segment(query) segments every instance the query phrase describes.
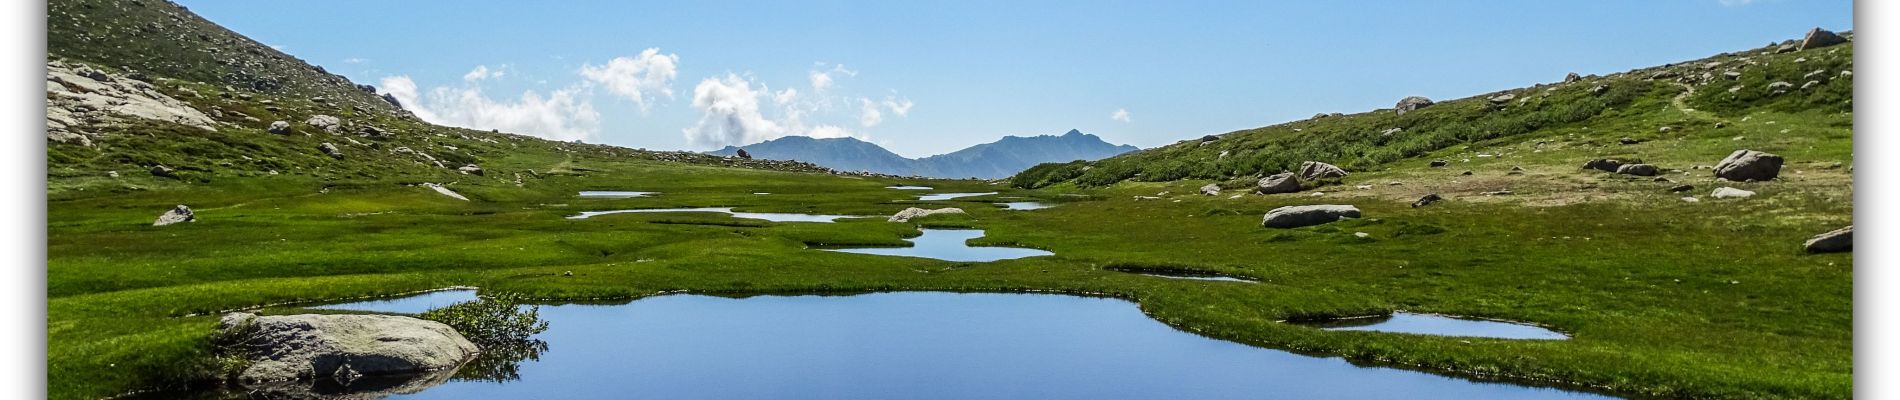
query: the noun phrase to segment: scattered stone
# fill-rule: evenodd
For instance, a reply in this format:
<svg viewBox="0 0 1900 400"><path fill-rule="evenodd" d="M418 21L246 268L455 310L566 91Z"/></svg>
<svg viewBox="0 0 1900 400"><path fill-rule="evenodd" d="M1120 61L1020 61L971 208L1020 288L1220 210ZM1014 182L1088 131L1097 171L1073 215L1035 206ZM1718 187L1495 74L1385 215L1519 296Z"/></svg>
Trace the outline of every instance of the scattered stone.
<svg viewBox="0 0 1900 400"><path fill-rule="evenodd" d="M153 226L164 226L182 222L190 222L195 221L195 216L192 210L186 205L177 205L172 209L160 215L153 224Z"/></svg>
<svg viewBox="0 0 1900 400"><path fill-rule="evenodd" d="M1684 184L1676 185L1669 188L1670 192L1678 193L1690 191L1694 189L1694 185Z"/></svg>
<svg viewBox="0 0 1900 400"><path fill-rule="evenodd" d="M320 144L317 148L323 153L336 159L340 159L344 158L343 153L332 143L325 142Z"/></svg>
<svg viewBox="0 0 1900 400"><path fill-rule="evenodd" d="M269 133L282 135L290 133L290 124L286 121L279 120L273 122L268 126L267 130Z"/></svg>
<svg viewBox="0 0 1900 400"><path fill-rule="evenodd" d="M172 168L162 165L154 165L149 170L151 175L170 178L177 178L176 171Z"/></svg>
<svg viewBox="0 0 1900 400"><path fill-rule="evenodd" d="M1474 171L1466 170L1459 174L1462 176L1469 176L1474 175Z"/></svg>
<svg viewBox="0 0 1900 400"><path fill-rule="evenodd" d="M1771 91L1770 95L1777 95L1784 94L1795 87L1792 83L1781 81L1777 81L1768 85L1768 89Z"/></svg>
<svg viewBox="0 0 1900 400"><path fill-rule="evenodd" d="M1721 187L1716 189L1711 193L1711 197L1718 198L1747 198L1753 196L1756 192L1729 187Z"/></svg>
<svg viewBox="0 0 1900 400"><path fill-rule="evenodd" d="M468 164L457 169L458 172L467 175L474 175L481 176L485 175L485 171L482 168L475 164Z"/></svg>
<svg viewBox="0 0 1900 400"><path fill-rule="evenodd" d="M1817 27L1809 32L1799 46L1798 50L1805 50L1837 45L1848 41L1834 32L1823 29Z"/></svg>
<svg viewBox="0 0 1900 400"><path fill-rule="evenodd" d="M1210 196L1218 196L1221 192L1221 188L1218 184L1210 183L1199 188L1199 192L1203 195Z"/></svg>
<svg viewBox="0 0 1900 400"><path fill-rule="evenodd" d="M1364 232L1356 232L1355 231L1354 236L1358 238L1369 238L1371 234Z"/></svg>
<svg viewBox="0 0 1900 400"><path fill-rule="evenodd" d="M1211 142L1219 140L1220 138L1218 135L1206 135L1200 138L1200 142Z"/></svg>
<svg viewBox="0 0 1900 400"><path fill-rule="evenodd" d="M107 176L111 178L119 178L120 174L115 170L113 171L107 171Z"/></svg>
<svg viewBox="0 0 1900 400"><path fill-rule="evenodd" d="M1426 97L1418 96L1410 96L1404 98L1397 103L1394 109L1397 114L1402 115L1408 112L1431 106L1435 103Z"/></svg>
<svg viewBox="0 0 1900 400"><path fill-rule="evenodd" d="M479 348L454 329L441 323L409 317L388 315L302 315L262 316L246 313L232 313L221 317L220 329L229 334L243 334L241 341L250 364L237 375L243 382L270 382L299 381L333 377L341 370L361 376L392 375L444 370L457 367L478 353Z"/></svg>
<svg viewBox="0 0 1900 400"><path fill-rule="evenodd" d="M1714 169L1714 175L1719 178L1735 181L1767 181L1777 178L1783 163L1783 158L1774 154L1744 149L1735 151L1718 163Z"/></svg>
<svg viewBox="0 0 1900 400"><path fill-rule="evenodd" d="M1294 228L1328 223L1337 221L1343 218L1361 218L1361 211L1352 205L1304 205L1302 206L1287 206L1276 208L1265 214L1262 223L1264 227L1273 228Z"/></svg>
<svg viewBox="0 0 1900 400"><path fill-rule="evenodd" d="M1695 197L1682 197L1681 200L1685 202L1696 203L1696 202L1700 202L1700 199Z"/></svg>
<svg viewBox="0 0 1900 400"><path fill-rule="evenodd" d="M1343 178L1349 174L1339 167L1327 163L1314 161L1306 161L1301 164L1298 175L1304 180L1315 180L1333 178Z"/></svg>
<svg viewBox="0 0 1900 400"><path fill-rule="evenodd" d="M1444 200L1441 196L1435 193L1430 193L1411 203L1411 207L1416 208L1425 206Z"/></svg>
<svg viewBox="0 0 1900 400"><path fill-rule="evenodd" d="M1433 168L1439 168L1448 166L1450 163L1450 161L1442 159L1437 159L1439 160L1434 160L1430 162L1429 166Z"/></svg>
<svg viewBox="0 0 1900 400"><path fill-rule="evenodd" d="M1601 95L1605 93L1610 89L1609 85L1605 84L1600 84L1592 87L1589 91L1592 95Z"/></svg>
<svg viewBox="0 0 1900 400"><path fill-rule="evenodd" d="M944 214L965 214L965 211L958 208L943 208L931 210L915 207L911 207L897 213L887 219L888 222L907 222L912 219L931 215Z"/></svg>
<svg viewBox="0 0 1900 400"><path fill-rule="evenodd" d="M1660 171L1656 166L1649 164L1626 164L1621 166L1617 169L1616 173L1620 174L1640 176L1656 176Z"/></svg>
<svg viewBox="0 0 1900 400"><path fill-rule="evenodd" d="M1513 100L1517 97L1514 94L1506 93L1505 94L1501 94L1487 98L1488 101L1493 104L1500 104L1507 103Z"/></svg>
<svg viewBox="0 0 1900 400"><path fill-rule="evenodd" d="M326 115L315 115L307 120L306 123L314 128L333 134L338 133L341 126L341 120L337 117Z"/></svg>
<svg viewBox="0 0 1900 400"><path fill-rule="evenodd" d="M1569 72L1565 77L1563 81L1565 83L1570 83L1579 81L1583 79L1578 73L1574 72Z"/></svg>
<svg viewBox="0 0 1900 400"><path fill-rule="evenodd" d="M1629 137L1624 137L1619 139L1619 143L1625 145L1632 145L1641 143L1643 141Z"/></svg>
<svg viewBox="0 0 1900 400"><path fill-rule="evenodd" d="M1852 234L1854 226L1850 225L1840 229L1816 235L1804 243L1805 250L1810 253L1850 252L1853 244Z"/></svg>
<svg viewBox="0 0 1900 400"><path fill-rule="evenodd" d="M1293 173L1288 172L1273 175L1262 178L1257 182L1256 192L1263 194L1293 193L1301 190L1300 183L1295 177Z"/></svg>
<svg viewBox="0 0 1900 400"><path fill-rule="evenodd" d="M1608 172L1616 172L1623 164L1621 161L1612 159L1597 159L1586 162L1583 166L1583 169L1593 169Z"/></svg>

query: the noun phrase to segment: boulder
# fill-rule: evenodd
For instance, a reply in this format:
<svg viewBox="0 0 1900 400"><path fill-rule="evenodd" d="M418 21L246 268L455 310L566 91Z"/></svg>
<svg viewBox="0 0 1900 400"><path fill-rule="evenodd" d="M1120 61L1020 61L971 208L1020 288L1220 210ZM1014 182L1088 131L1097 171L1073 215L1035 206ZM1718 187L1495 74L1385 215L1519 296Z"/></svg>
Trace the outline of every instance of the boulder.
<svg viewBox="0 0 1900 400"><path fill-rule="evenodd" d="M1314 161L1305 161L1300 165L1298 176L1303 180L1315 180L1333 178L1343 178L1349 174L1339 167L1327 163Z"/></svg>
<svg viewBox="0 0 1900 400"><path fill-rule="evenodd" d="M1669 188L1669 191L1675 193L1687 192L1693 190L1695 186L1687 184L1683 184L1681 185L1676 185Z"/></svg>
<svg viewBox="0 0 1900 400"><path fill-rule="evenodd" d="M1853 243L1852 235L1853 225L1813 236L1803 244L1808 253L1820 253L1843 252L1851 251Z"/></svg>
<svg viewBox="0 0 1900 400"><path fill-rule="evenodd" d="M480 176L485 175L485 171L482 168L475 164L468 164L464 166L457 169L457 171L463 174L474 175Z"/></svg>
<svg viewBox="0 0 1900 400"><path fill-rule="evenodd" d="M1718 163L1713 170L1716 177L1733 181L1767 181L1777 178L1783 163L1783 158L1774 154L1745 149L1735 151Z"/></svg>
<svg viewBox="0 0 1900 400"><path fill-rule="evenodd" d="M307 120L306 124L323 131L331 133L336 133L340 131L341 127L341 120L337 117L326 115L315 115Z"/></svg>
<svg viewBox="0 0 1900 400"><path fill-rule="evenodd" d="M1429 166L1433 168L1439 168L1448 166L1451 163L1447 160L1440 159L1436 160L1430 161Z"/></svg>
<svg viewBox="0 0 1900 400"><path fill-rule="evenodd" d="M282 135L290 133L290 126L288 122L279 120L273 122L268 126L267 130L269 133Z"/></svg>
<svg viewBox="0 0 1900 400"><path fill-rule="evenodd" d="M1649 164L1625 164L1617 168L1616 173L1621 174L1640 176L1654 176L1658 174L1659 170L1656 166Z"/></svg>
<svg viewBox="0 0 1900 400"><path fill-rule="evenodd" d="M931 215L944 214L963 214L967 213L959 208L942 208L933 210L914 207L910 207L895 214L887 219L887 222L907 222L912 219Z"/></svg>
<svg viewBox="0 0 1900 400"><path fill-rule="evenodd" d="M1846 43L1848 40L1831 31L1816 27L1810 31L1799 45L1798 50L1805 50L1836 45Z"/></svg>
<svg viewBox="0 0 1900 400"><path fill-rule="evenodd" d="M159 216L152 225L155 226L164 226L182 222L190 222L195 221L195 216L192 210L186 205L177 205L172 209L167 211Z"/></svg>
<svg viewBox="0 0 1900 400"><path fill-rule="evenodd" d="M1257 182L1256 192L1263 194L1291 193L1301 191L1300 183L1293 173L1288 172L1273 175L1262 178Z"/></svg>
<svg viewBox="0 0 1900 400"><path fill-rule="evenodd" d="M742 159L750 159L753 157L744 149L738 149L736 152L736 156Z"/></svg>
<svg viewBox="0 0 1900 400"><path fill-rule="evenodd" d="M1428 98L1420 96L1408 96L1397 102L1394 109L1397 114L1402 115L1408 112L1431 106L1435 103Z"/></svg>
<svg viewBox="0 0 1900 400"><path fill-rule="evenodd" d="M343 154L334 144L325 142L319 145L318 149L325 154L336 159L340 159L345 158Z"/></svg>
<svg viewBox="0 0 1900 400"><path fill-rule="evenodd" d="M1416 208L1425 206L1444 200L1441 196L1435 193L1431 193L1424 196L1412 203L1410 207Z"/></svg>
<svg viewBox="0 0 1900 400"><path fill-rule="evenodd" d="M1486 100L1493 104L1501 104L1510 102L1516 98L1514 94L1507 93L1489 97Z"/></svg>
<svg viewBox="0 0 1900 400"><path fill-rule="evenodd" d="M1621 161L1612 159L1597 159L1586 162L1583 166L1583 169L1593 169L1608 172L1616 172L1623 164Z"/></svg>
<svg viewBox="0 0 1900 400"><path fill-rule="evenodd" d="M1619 143L1625 145L1632 145L1641 143L1641 140L1629 137L1624 137L1619 139Z"/></svg>
<svg viewBox="0 0 1900 400"><path fill-rule="evenodd" d="M1753 196L1756 192L1729 187L1721 187L1716 189L1711 193L1711 197L1718 198L1747 198Z"/></svg>
<svg viewBox="0 0 1900 400"><path fill-rule="evenodd" d="M1221 188L1218 184L1210 183L1199 188L1199 192L1204 195L1209 196L1218 196L1221 192Z"/></svg>
<svg viewBox="0 0 1900 400"><path fill-rule="evenodd" d="M1303 206L1286 206L1273 209L1264 215L1262 225L1269 228L1294 228L1334 222L1342 218L1359 218L1361 214L1360 210L1350 205L1305 205Z"/></svg>
<svg viewBox="0 0 1900 400"><path fill-rule="evenodd" d="M1569 72L1566 76L1563 81L1565 83L1569 83L1579 81L1583 79L1578 73L1574 72Z"/></svg>
<svg viewBox="0 0 1900 400"><path fill-rule="evenodd" d="M1220 139L1220 137L1216 135L1206 135L1200 138L1200 142L1211 142L1216 141Z"/></svg>
<svg viewBox="0 0 1900 400"><path fill-rule="evenodd" d="M232 313L221 318L220 328L228 335L236 335L250 364L237 375L243 382L270 382L297 381L336 376L342 370L350 380L361 376L382 376L447 370L457 367L477 354L480 349L454 329L441 323L409 317L388 315L314 315L258 316L246 313Z"/></svg>
<svg viewBox="0 0 1900 400"><path fill-rule="evenodd" d="M150 174L155 176L171 178L176 178L176 171L172 168L162 165L154 165L149 170Z"/></svg>

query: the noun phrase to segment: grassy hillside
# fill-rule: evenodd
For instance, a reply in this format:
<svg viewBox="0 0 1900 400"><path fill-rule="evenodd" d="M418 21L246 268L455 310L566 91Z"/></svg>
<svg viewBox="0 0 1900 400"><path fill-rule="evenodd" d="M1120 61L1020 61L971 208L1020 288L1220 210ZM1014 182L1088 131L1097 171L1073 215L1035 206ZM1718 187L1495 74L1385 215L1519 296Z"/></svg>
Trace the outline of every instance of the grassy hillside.
<svg viewBox="0 0 1900 400"><path fill-rule="evenodd" d="M156 89L222 116L213 132L161 121L106 124L92 146L48 143L48 381L51 398L82 399L218 384L209 341L219 310L301 313L285 304L393 294L462 284L554 301L637 298L678 291L726 294L911 290L1084 292L1133 300L1154 319L1189 332L1252 345L1345 357L1351 362L1632 396L1719 398L1843 398L1853 395L1852 254L1803 254L1800 240L1852 222L1851 87L1852 44L1767 56L1756 50L1655 69L1517 91L1501 108L1479 98L1449 101L1401 116L1379 112L1292 122L1095 162L1044 166L1016 177L1021 189L979 182L830 174L813 166L547 141L524 136L432 126L394 109L310 101L360 89L314 75L278 71L282 85L259 88L240 77L167 66L173 57L128 57L109 47L203 48L202 40L250 43L166 3L60 0L49 19L52 57L150 81ZM1571 334L1571 341L1520 341L1325 331L1279 321L1383 313L1394 309L1529 321ZM1056 255L977 264L813 251L820 244L902 245L921 226L985 229L976 244L1040 247ZM1321 194L1200 196L1194 190L1209 182L1238 182L1309 159L1337 162L1355 172ZM747 211L864 215L833 224L764 222L713 214L620 214L577 220L563 218L582 210L731 206ZM1704 168L1738 147L1776 152L1790 161L1777 182L1715 182ZM1296 229L1262 229L1260 215L1278 206L1315 203L1356 204L1367 218ZM1663 166L1668 182L1577 169L1584 159L1637 158ZM1200 270L1258 278L1259 284L1164 279L1114 271L1130 267ZM301 123L316 113L393 132L386 137L326 133ZM1001 194L922 203L892 184L932 185L937 190ZM889 224L881 216L912 206L965 208L968 213ZM1834 77L1807 90L1772 95L1766 85L1817 70ZM119 30L181 21L205 35L133 35ZM196 209L199 221L159 227L151 220L178 203ZM659 196L623 199L578 198L577 190L658 190ZM1040 211L1005 211L992 203L1017 196L1060 204ZM438 166L397 147L486 169L480 176ZM1712 199L1706 193L1720 184L1759 192L1750 200ZM471 199L458 201L413 184L442 182ZM1424 193L1443 193L1449 201L1417 209L1406 205ZM1732 67L1742 75L1677 85L1680 76L1720 75ZM144 173L154 163L178 168L177 179ZM341 160L314 150L324 141L342 146ZM273 120L292 121L291 135L266 132ZM1681 183L1697 186L1687 194L1666 190ZM1667 69L1679 78L1646 79Z"/></svg>

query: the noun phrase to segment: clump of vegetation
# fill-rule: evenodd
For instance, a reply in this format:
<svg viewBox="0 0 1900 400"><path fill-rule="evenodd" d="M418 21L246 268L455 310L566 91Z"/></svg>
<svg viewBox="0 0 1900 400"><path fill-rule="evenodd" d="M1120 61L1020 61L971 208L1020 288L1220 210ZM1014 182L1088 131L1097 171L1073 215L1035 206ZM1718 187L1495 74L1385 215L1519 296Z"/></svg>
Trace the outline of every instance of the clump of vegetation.
<svg viewBox="0 0 1900 400"><path fill-rule="evenodd" d="M472 301L459 303L421 313L421 318L442 323L456 329L472 342L485 349L493 347L510 346L532 341L531 336L548 330L548 323L540 319L537 306L520 304L522 299L518 294L503 293Z"/></svg>

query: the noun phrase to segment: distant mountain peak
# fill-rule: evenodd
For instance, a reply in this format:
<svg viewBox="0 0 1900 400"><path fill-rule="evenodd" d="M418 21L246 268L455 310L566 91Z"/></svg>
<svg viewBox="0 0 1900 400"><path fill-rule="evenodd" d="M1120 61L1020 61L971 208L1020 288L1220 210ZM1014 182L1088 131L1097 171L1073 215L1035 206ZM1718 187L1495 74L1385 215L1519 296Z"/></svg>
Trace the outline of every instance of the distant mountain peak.
<svg viewBox="0 0 1900 400"><path fill-rule="evenodd" d="M1086 135L1076 129L1071 129L1062 136L1077 136Z"/></svg>
<svg viewBox="0 0 1900 400"><path fill-rule="evenodd" d="M755 157L770 159L806 161L843 171L867 171L896 175L918 175L949 178L997 178L1006 177L1034 165L1045 162L1066 162L1076 160L1093 160L1137 150L1134 146L1110 144L1095 136L1072 129L1062 135L1040 135L1028 137L1006 136L994 142L976 145L954 152L917 159L906 158L890 152L875 144L852 138L819 139L801 136L788 136L744 146L731 146L707 153L718 155L732 155L742 147Z"/></svg>

